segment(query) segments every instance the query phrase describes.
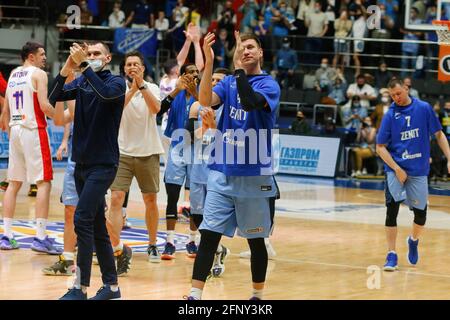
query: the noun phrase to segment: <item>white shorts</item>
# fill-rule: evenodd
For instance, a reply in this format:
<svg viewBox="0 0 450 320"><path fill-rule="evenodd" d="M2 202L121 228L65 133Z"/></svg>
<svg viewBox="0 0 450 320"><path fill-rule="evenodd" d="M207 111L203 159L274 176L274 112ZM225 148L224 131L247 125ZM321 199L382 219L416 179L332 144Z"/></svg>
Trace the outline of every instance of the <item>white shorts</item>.
<svg viewBox="0 0 450 320"><path fill-rule="evenodd" d="M41 128L31 129L23 127L19 125L11 126L10 134L8 172L8 180L13 181L26 181L33 184L39 181L49 181L53 179L52 162L49 140L48 134L45 128Z"/></svg>

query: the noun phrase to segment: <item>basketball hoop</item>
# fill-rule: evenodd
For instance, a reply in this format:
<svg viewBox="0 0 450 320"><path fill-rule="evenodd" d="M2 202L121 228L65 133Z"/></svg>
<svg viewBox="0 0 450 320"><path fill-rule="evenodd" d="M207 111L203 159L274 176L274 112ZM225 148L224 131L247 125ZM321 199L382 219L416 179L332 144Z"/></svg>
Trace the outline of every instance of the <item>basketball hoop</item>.
<svg viewBox="0 0 450 320"><path fill-rule="evenodd" d="M444 20L434 20L433 19L432 24L436 26L435 32L436 31L438 37L438 41L439 45L450 45L450 21Z"/></svg>

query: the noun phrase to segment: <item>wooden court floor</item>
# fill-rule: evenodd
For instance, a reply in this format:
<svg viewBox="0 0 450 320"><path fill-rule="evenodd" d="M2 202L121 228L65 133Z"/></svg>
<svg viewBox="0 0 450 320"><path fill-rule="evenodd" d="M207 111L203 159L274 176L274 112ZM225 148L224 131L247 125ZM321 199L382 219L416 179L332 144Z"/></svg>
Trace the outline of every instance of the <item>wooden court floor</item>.
<svg viewBox="0 0 450 320"><path fill-rule="evenodd" d="M271 241L277 253L276 259L269 261L265 295L265 299L450 299L450 202L448 196L430 196L430 211L440 212L439 220L435 222L436 227L426 229L420 244L420 260L415 268L407 264L405 239L410 229L407 225L399 226L398 249L400 270L393 273L380 272L386 254L384 228L383 191L340 188L329 186L318 188L310 186L301 190L285 183L281 201L297 204L300 212L304 201L332 201L336 203L380 204L378 223L351 222L334 219L332 212L326 220L289 216L277 210L276 225ZM65 293L68 277L55 277L43 275L40 270L56 261L55 256L37 254L28 249L21 249L10 252L0 251L0 299L56 299ZM137 253L133 256L132 267L127 277L120 278L119 282L123 299L147 299L151 300L172 299L178 300L188 293L194 260L186 256L184 252L178 252L175 260L154 264L147 262L146 253ZM239 238L229 239L225 237L223 244L230 248L232 253L226 261L226 271L222 277L209 280L204 291L203 299L249 299L251 292L250 260L239 258L239 252L247 249L246 240ZM18 199L17 218L31 221L34 216L33 207L35 198L26 197L25 189ZM59 202L59 191L52 191L50 220L63 221L63 207ZM128 212L130 217L142 220L143 204L137 200L130 200ZM99 266L93 265L93 275L88 295L92 297L101 284ZM188 224L177 224L177 232L187 234ZM161 218L164 212L163 198L159 205ZM160 220L161 231L165 231L165 222Z"/></svg>

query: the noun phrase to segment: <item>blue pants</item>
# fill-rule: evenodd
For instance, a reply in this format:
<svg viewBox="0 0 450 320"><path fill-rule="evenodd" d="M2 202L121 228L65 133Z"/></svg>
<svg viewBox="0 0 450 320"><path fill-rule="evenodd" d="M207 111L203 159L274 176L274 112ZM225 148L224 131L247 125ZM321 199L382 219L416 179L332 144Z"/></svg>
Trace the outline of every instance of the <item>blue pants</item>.
<svg viewBox="0 0 450 320"><path fill-rule="evenodd" d="M89 286L90 280L94 243L96 248L96 252L102 275L103 284L113 285L117 284L117 273L115 265L112 247L106 226L105 211L105 194L115 178L117 167L113 165L95 165L89 166L77 164L74 173L76 187L79 199L74 218L75 230L77 237L78 248L77 263L80 273L80 285Z"/></svg>

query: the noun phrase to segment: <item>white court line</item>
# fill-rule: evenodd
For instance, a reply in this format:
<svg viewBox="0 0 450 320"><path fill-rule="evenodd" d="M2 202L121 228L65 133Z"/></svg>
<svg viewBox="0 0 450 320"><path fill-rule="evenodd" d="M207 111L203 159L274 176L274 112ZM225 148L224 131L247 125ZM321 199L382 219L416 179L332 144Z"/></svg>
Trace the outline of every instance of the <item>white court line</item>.
<svg viewBox="0 0 450 320"><path fill-rule="evenodd" d="M352 269L356 269L367 270L368 266L366 267L354 265L339 264L322 262L313 261L298 259L294 259L278 258L278 257L271 261L278 262L278 261L282 262L298 264L306 264L321 265L331 267L348 268ZM450 279L450 274L438 274L421 272L417 271L413 271L409 270L405 271L401 269L397 270L388 274L397 273L404 273L410 275L418 275L432 277L442 278L446 278ZM232 254L230 255L239 257L239 254ZM242 257L241 260L245 260ZM379 268L382 270L382 267Z"/></svg>

